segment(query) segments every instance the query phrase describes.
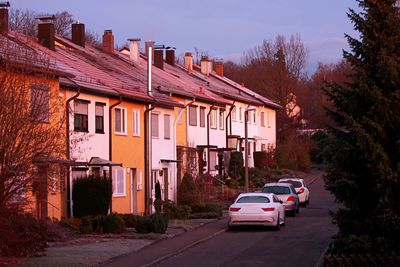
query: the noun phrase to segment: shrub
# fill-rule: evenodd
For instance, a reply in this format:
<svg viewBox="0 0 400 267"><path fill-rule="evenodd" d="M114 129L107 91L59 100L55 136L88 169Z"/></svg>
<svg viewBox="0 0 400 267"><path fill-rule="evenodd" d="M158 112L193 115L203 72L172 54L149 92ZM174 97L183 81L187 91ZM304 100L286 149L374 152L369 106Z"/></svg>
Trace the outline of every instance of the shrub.
<svg viewBox="0 0 400 267"><path fill-rule="evenodd" d="M125 223L126 227L131 227L135 228L137 223L138 217L139 217L138 215L130 214L122 214L119 216L121 216Z"/></svg>
<svg viewBox="0 0 400 267"><path fill-rule="evenodd" d="M105 217L103 225L103 229L105 233L112 233L119 234L124 232L125 230L125 225L124 221L121 217L120 215L114 213Z"/></svg>
<svg viewBox="0 0 400 267"><path fill-rule="evenodd" d="M222 216L222 207L219 205L215 203L204 203L206 204L195 205L191 207L193 213L206 213L210 212L218 214L218 216Z"/></svg>
<svg viewBox="0 0 400 267"><path fill-rule="evenodd" d="M44 251L47 246L46 241L48 237L46 221L42 220L38 220L30 214L21 213L14 210L4 209L0 211L0 257L27 257L39 255Z"/></svg>
<svg viewBox="0 0 400 267"><path fill-rule="evenodd" d="M77 218L68 218L62 217L59 223L62 227L64 227L74 231L79 231L79 230L81 226L81 219Z"/></svg>
<svg viewBox="0 0 400 267"><path fill-rule="evenodd" d="M191 212L191 210L190 206L186 205L179 205L174 202L173 202L169 200L163 202L163 213L171 219L188 219Z"/></svg>
<svg viewBox="0 0 400 267"><path fill-rule="evenodd" d="M311 167L310 150L310 139L306 136L298 136L292 135L294 136L288 136L285 141L277 146L277 159L279 167L294 170L308 171Z"/></svg>
<svg viewBox="0 0 400 267"><path fill-rule="evenodd" d="M244 163L243 156L242 152L234 151L235 152L231 152L231 155L229 164L229 168L228 173L231 178L236 179L242 177L244 169L243 170Z"/></svg>
<svg viewBox="0 0 400 267"><path fill-rule="evenodd" d="M190 214L189 218L192 219L213 219L218 218L221 216L218 213L214 212L203 212L199 213L196 213Z"/></svg>
<svg viewBox="0 0 400 267"><path fill-rule="evenodd" d="M91 215L97 215L99 214L106 215L109 210L112 192L112 184L110 179L101 177L91 176L83 177L75 180L73 184L73 190L72 194L73 202L73 210L74 216L79 218L84 216Z"/></svg>
<svg viewBox="0 0 400 267"><path fill-rule="evenodd" d="M164 234L166 231L167 230L169 221L168 216L165 215L159 212L156 212L150 216L151 222L151 231L155 233L157 233Z"/></svg>
<svg viewBox="0 0 400 267"><path fill-rule="evenodd" d="M179 187L178 188L177 199L178 204L182 205L186 205L197 204L199 201L199 194L198 189L194 181L192 176L188 173L185 173L185 174Z"/></svg>
<svg viewBox="0 0 400 267"><path fill-rule="evenodd" d="M80 233L85 234L92 233L94 229L93 226L93 217L91 216L85 216L81 218L81 225L79 231L80 229Z"/></svg>
<svg viewBox="0 0 400 267"><path fill-rule="evenodd" d="M150 233L152 230L152 222L150 218L150 217L145 216L141 216L137 218L137 222L136 227L137 232L143 234Z"/></svg>
<svg viewBox="0 0 400 267"><path fill-rule="evenodd" d="M103 233L104 231L104 224L106 217L105 215L97 215L93 217L92 222L92 226L94 231L98 233Z"/></svg>

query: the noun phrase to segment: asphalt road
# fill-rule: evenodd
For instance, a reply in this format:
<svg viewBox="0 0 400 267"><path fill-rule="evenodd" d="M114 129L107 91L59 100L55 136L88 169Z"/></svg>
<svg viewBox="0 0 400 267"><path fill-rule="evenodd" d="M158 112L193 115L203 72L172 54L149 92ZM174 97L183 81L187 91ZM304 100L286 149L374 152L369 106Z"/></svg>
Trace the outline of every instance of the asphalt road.
<svg viewBox="0 0 400 267"><path fill-rule="evenodd" d="M323 189L323 181L319 177L310 187L311 194L310 205L305 208L301 208L299 215L294 218L287 217L286 226L282 227L280 231L276 232L271 230L249 228L245 228L232 232L225 232L205 242L184 251L180 254L162 261L157 264L157 266L173 267L180 266L280 266L314 266L327 246L332 235L336 233L336 226L331 223L331 219L328 210L337 208L333 196Z"/></svg>

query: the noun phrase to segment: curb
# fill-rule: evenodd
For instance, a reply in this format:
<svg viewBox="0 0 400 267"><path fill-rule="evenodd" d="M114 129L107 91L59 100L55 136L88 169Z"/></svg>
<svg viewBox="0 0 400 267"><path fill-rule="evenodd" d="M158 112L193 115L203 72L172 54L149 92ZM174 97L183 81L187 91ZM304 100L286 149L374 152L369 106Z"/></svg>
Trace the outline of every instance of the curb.
<svg viewBox="0 0 400 267"><path fill-rule="evenodd" d="M321 254L317 262L315 263L314 267L323 267L324 263L325 255L329 248L330 243L328 243L328 244Z"/></svg>
<svg viewBox="0 0 400 267"><path fill-rule="evenodd" d="M309 181L308 185L309 185L313 184L319 177L314 178L310 183Z"/></svg>
<svg viewBox="0 0 400 267"><path fill-rule="evenodd" d="M196 241L174 252L161 257L147 264L143 265L142 266L142 267L146 267L151 266L158 263L163 261L169 258L177 255L180 254L186 250L199 244L215 237L223 233L224 232L226 232L226 229L222 229L222 230L216 232L206 237Z"/></svg>

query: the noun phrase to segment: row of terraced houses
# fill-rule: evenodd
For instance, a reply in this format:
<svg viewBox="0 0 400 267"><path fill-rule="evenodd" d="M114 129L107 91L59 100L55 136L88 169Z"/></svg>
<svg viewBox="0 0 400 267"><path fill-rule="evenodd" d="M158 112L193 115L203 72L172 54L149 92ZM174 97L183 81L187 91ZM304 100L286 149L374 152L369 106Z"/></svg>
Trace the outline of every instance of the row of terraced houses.
<svg viewBox="0 0 400 267"><path fill-rule="evenodd" d="M253 166L253 152L266 150L275 146L276 134L276 110L281 109L279 105L224 76L223 62L202 57L199 64L195 64L191 52L186 52L184 58L177 59L174 50L150 41L143 42L139 39L129 39L129 46L115 51L114 38L111 29L103 32L101 48L85 43L85 24L73 23L71 39L54 35L54 25L51 16L38 19L38 38L33 38L9 31L7 6L0 10L1 42L9 47L19 48L12 51L22 51L44 56L50 59L56 74L52 79L39 79L32 73L33 86L31 92L41 84L48 89L49 95L61 102L59 114L66 114L66 143L68 147L66 155L40 165L46 175L48 192L33 193L30 208L40 217L63 217L72 216L72 184L75 179L90 174L110 177L113 185L111 212L140 214L152 212L152 202L154 198L154 188L157 181L161 184L162 198L176 201L178 185L187 169L196 174L222 175L228 167L230 151L242 151L244 157L248 157L249 167ZM248 151L244 151L246 126L248 133Z"/></svg>

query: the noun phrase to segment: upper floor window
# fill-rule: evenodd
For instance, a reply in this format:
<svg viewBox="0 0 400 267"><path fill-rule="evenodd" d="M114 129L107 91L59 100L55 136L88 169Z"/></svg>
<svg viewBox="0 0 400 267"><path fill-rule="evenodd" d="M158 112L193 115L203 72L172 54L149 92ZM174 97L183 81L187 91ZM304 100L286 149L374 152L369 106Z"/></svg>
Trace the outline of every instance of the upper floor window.
<svg viewBox="0 0 400 267"><path fill-rule="evenodd" d="M37 122L49 122L50 112L50 89L51 89L48 85L42 84L32 84L30 87L30 115L32 119L33 120Z"/></svg>
<svg viewBox="0 0 400 267"><path fill-rule="evenodd" d="M115 133L118 134L126 135L126 109L124 108L115 107Z"/></svg>
<svg viewBox="0 0 400 267"><path fill-rule="evenodd" d="M260 125L263 127L265 127L265 114L266 113L262 112L260 114Z"/></svg>
<svg viewBox="0 0 400 267"><path fill-rule="evenodd" d="M220 130L224 130L224 111L225 110L221 109L219 111L219 126Z"/></svg>
<svg viewBox="0 0 400 267"><path fill-rule="evenodd" d="M217 111L216 109L212 109L210 115L210 127L213 129L217 129Z"/></svg>
<svg viewBox="0 0 400 267"><path fill-rule="evenodd" d="M204 107L200 107L200 127L205 127L205 120L206 108Z"/></svg>
<svg viewBox="0 0 400 267"><path fill-rule="evenodd" d="M197 126L197 106L191 105L193 106L189 106L189 125L193 126Z"/></svg>
<svg viewBox="0 0 400 267"><path fill-rule="evenodd" d="M255 109L252 113L253 113L253 123L256 124L257 120L256 121L257 115L257 113Z"/></svg>
<svg viewBox="0 0 400 267"><path fill-rule="evenodd" d="M247 123L251 123L252 121L252 112L254 111L249 110L251 111L244 111L247 112Z"/></svg>
<svg viewBox="0 0 400 267"><path fill-rule="evenodd" d="M231 114L231 119L234 121L238 120L237 119L237 115L236 108L235 105L232 109Z"/></svg>
<svg viewBox="0 0 400 267"><path fill-rule="evenodd" d="M104 108L105 104L103 103L96 102L95 107L95 132L97 133L104 134Z"/></svg>
<svg viewBox="0 0 400 267"><path fill-rule="evenodd" d="M183 122L183 118L182 120L183 116L183 108L179 107L178 109L178 113L177 115L179 116L177 122L178 124L182 124Z"/></svg>
<svg viewBox="0 0 400 267"><path fill-rule="evenodd" d="M74 130L80 132L87 132L89 131L88 126L88 104L91 102L84 100L75 100L74 103Z"/></svg>
<svg viewBox="0 0 400 267"><path fill-rule="evenodd" d="M239 121L242 122L243 118L243 116L242 107L239 107Z"/></svg>
<svg viewBox="0 0 400 267"><path fill-rule="evenodd" d="M152 137L158 138L159 136L159 114L155 113L152 113L151 116L151 129Z"/></svg>
<svg viewBox="0 0 400 267"><path fill-rule="evenodd" d="M164 139L170 139L170 130L171 116L167 114L164 114Z"/></svg>
<svg viewBox="0 0 400 267"><path fill-rule="evenodd" d="M133 136L140 136L140 110L136 109L133 110L133 111L132 132Z"/></svg>

